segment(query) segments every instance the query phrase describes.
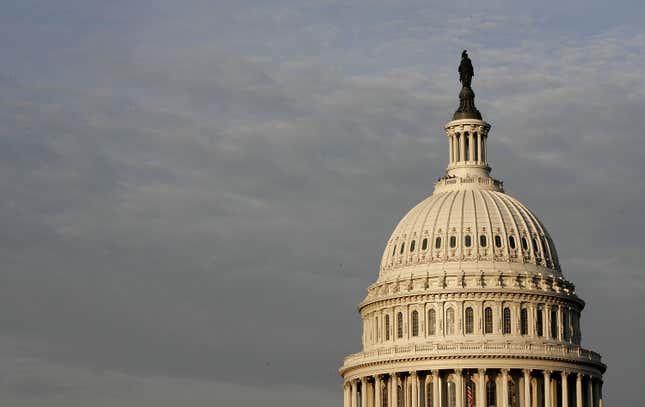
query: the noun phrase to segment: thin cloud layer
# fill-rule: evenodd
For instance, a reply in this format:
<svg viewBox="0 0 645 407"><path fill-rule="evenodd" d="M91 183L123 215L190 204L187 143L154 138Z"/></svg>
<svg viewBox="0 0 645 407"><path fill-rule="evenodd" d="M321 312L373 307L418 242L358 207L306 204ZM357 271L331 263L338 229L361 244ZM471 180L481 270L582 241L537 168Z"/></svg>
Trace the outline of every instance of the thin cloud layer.
<svg viewBox="0 0 645 407"><path fill-rule="evenodd" d="M460 49L469 49L477 70L474 84L479 109L493 125L488 149L495 176L502 178L509 193L521 199L539 215L554 237L564 269L588 304L583 317L583 344L601 352L609 366L604 393L609 404L636 404L642 397L633 391L642 360L636 350L645 329L638 314L643 305L642 249L643 144L645 99L641 81L645 64L644 33L627 12L585 2L589 15L573 24L568 16L580 10L559 5L540 11L508 3L447 6L422 2L360 1L182 2L138 0L117 6L67 0L56 6L28 0L7 10L2 31L23 47L11 46L8 61L0 70L0 230L0 252L5 261L0 277L0 352L6 362L0 370L0 401L15 406L151 405L206 404L328 405L342 402L337 370L343 356L360 348L360 322L355 308L376 275L383 245L403 213L432 192L433 182L444 172L447 144L441 129L457 106L457 66Z"/></svg>

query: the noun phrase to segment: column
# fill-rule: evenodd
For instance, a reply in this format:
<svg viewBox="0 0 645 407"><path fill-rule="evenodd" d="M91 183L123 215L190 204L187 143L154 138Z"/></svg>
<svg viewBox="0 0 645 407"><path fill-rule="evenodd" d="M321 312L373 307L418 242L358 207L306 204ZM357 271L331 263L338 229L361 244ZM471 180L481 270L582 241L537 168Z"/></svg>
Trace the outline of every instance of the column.
<svg viewBox="0 0 645 407"><path fill-rule="evenodd" d="M562 403L562 407L568 407L568 372L562 370L561 375L562 384L561 382Z"/></svg>
<svg viewBox="0 0 645 407"><path fill-rule="evenodd" d="M375 375L374 378L374 407L382 407L382 403L381 398L382 395L381 380L379 375Z"/></svg>
<svg viewBox="0 0 645 407"><path fill-rule="evenodd" d="M464 407L464 395L463 391L464 389L462 369L455 369L455 373L456 381L455 379L456 393L456 402L457 400L456 406L459 407Z"/></svg>
<svg viewBox="0 0 645 407"><path fill-rule="evenodd" d="M367 381L367 377L360 378L361 382L361 407L368 407L368 393L367 389L368 385Z"/></svg>
<svg viewBox="0 0 645 407"><path fill-rule="evenodd" d="M509 392L508 385L508 376L509 370L507 369L503 369L501 370L502 376L501 374L502 386L502 395L501 406L504 407L508 407Z"/></svg>
<svg viewBox="0 0 645 407"><path fill-rule="evenodd" d="M593 378L590 374L588 381L588 387L587 385L588 393L588 401L589 407L595 407L594 403L593 384Z"/></svg>
<svg viewBox="0 0 645 407"><path fill-rule="evenodd" d="M478 369L478 373L477 396L477 405L478 407L482 406L485 407L486 403L486 381L485 383L486 375L486 369Z"/></svg>
<svg viewBox="0 0 645 407"><path fill-rule="evenodd" d="M544 407L551 407L551 380L550 376L552 371L546 370L543 371L544 381Z"/></svg>
<svg viewBox="0 0 645 407"><path fill-rule="evenodd" d="M389 400L391 400L391 402L390 407L398 407L398 380L396 372L392 372L394 373L391 373L391 396Z"/></svg>
<svg viewBox="0 0 645 407"><path fill-rule="evenodd" d="M440 385L439 370L435 368L432 372L433 380L433 407L440 407Z"/></svg>
<svg viewBox="0 0 645 407"><path fill-rule="evenodd" d="M601 380L599 380L598 385L598 407L603 407L603 400L602 391L603 381Z"/></svg>
<svg viewBox="0 0 645 407"><path fill-rule="evenodd" d="M343 387L343 391L344 399L343 397L344 407L350 407L350 404L351 400L350 399L351 395L350 393L351 389L348 383L346 382Z"/></svg>
<svg viewBox="0 0 645 407"><path fill-rule="evenodd" d="M459 139L460 143L459 147L460 149L460 160L463 161L465 160L465 139L464 134L462 134Z"/></svg>
<svg viewBox="0 0 645 407"><path fill-rule="evenodd" d="M455 135L454 133L451 138L452 143L451 146L451 153L452 163L454 164L458 159L457 154L457 150L458 140Z"/></svg>
<svg viewBox="0 0 645 407"><path fill-rule="evenodd" d="M468 136L469 142L468 144L469 148L469 155L470 161L475 161L474 152L474 135L471 133L470 132Z"/></svg>
<svg viewBox="0 0 645 407"><path fill-rule="evenodd" d="M583 407L582 403L583 399L582 394L582 373L578 371L577 375L576 386L576 407Z"/></svg>
<svg viewBox="0 0 645 407"><path fill-rule="evenodd" d="M530 389L531 383L531 379L530 375L531 373L530 369L525 369L523 370L524 376L524 407L531 407L531 393Z"/></svg>
<svg viewBox="0 0 645 407"><path fill-rule="evenodd" d="M353 380L350 382L351 388L351 401L350 403L351 407L358 407L357 404L357 384L355 380Z"/></svg>
<svg viewBox="0 0 645 407"><path fill-rule="evenodd" d="M411 407L418 407L418 400L419 396L418 385L418 379L416 371L412 371L410 375L411 389L411 404L410 402Z"/></svg>

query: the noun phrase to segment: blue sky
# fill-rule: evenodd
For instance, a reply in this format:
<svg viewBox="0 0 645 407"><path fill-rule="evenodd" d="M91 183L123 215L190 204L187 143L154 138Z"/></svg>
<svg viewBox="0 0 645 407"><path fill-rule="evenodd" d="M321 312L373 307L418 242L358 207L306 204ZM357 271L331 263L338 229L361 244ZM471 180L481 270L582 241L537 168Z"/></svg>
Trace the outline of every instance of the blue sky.
<svg viewBox="0 0 645 407"><path fill-rule="evenodd" d="M447 143L442 128L457 106L459 54L467 48L475 66L474 86L480 111L492 125L488 153L495 177L503 179L508 193L522 200L539 215L556 242L565 274L588 304L583 315L583 345L602 353L609 366L605 387L606 405L637 405L645 400L639 390L645 285L642 248L645 148L643 142L645 47L642 2L582 2L323 0L277 1L166 1L5 1L0 23L0 174L0 252L4 261L0 277L0 403L13 406L156 406L339 405L342 395L337 371L343 356L360 348L360 320L355 307L376 277L382 247L402 214L429 194L446 165Z"/></svg>

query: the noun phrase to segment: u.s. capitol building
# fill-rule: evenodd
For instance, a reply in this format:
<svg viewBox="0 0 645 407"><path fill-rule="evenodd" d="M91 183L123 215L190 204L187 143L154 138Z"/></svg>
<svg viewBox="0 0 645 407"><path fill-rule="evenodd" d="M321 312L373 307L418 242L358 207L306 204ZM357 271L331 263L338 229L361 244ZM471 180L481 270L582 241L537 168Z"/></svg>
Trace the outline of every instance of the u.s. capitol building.
<svg viewBox="0 0 645 407"><path fill-rule="evenodd" d="M344 379L344 407L602 407L602 376L606 368L599 354L581 347L580 317L585 304L562 272L553 240L537 216L521 202L505 193L502 182L490 176L487 148L490 127L475 106L471 82L474 73L465 50L459 70L462 85L459 108L444 128L449 142L447 171L436 183L433 194L411 209L396 226L384 250L377 280L367 288L367 297L358 305L363 322L362 351L346 357L339 372Z"/></svg>

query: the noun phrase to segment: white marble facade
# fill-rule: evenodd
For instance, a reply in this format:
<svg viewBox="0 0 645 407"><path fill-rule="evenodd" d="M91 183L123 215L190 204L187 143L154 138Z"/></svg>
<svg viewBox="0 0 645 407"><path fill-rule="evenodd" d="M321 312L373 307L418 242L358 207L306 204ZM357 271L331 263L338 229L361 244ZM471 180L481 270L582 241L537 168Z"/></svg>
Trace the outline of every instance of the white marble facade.
<svg viewBox="0 0 645 407"><path fill-rule="evenodd" d="M362 352L347 356L339 372L343 377L344 407L601 407L604 366L600 355L581 346L581 314L585 304L577 295L574 285L563 277L553 240L535 214L519 201L504 192L502 182L491 177L486 151L490 125L483 120L473 118L450 121L445 127L449 142L448 167L445 175L436 182L434 193L409 211L395 228L384 251L377 281L368 287L367 295L359 307L363 323Z"/></svg>

